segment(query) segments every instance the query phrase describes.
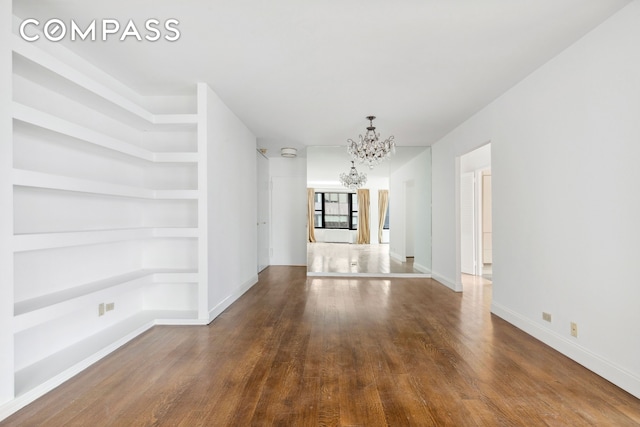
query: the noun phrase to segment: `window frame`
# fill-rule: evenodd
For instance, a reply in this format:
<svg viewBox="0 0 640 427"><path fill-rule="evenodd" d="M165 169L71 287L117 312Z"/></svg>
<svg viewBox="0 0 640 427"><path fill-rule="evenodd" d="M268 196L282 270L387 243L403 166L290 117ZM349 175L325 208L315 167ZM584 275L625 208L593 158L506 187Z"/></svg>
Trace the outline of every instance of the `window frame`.
<svg viewBox="0 0 640 427"><path fill-rule="evenodd" d="M354 210L354 198L357 197L357 193L350 192L328 191L318 191L314 193L314 229L324 229L347 230L357 230L357 225L354 227L353 221L354 215L357 219L358 210ZM348 194L347 201L348 205L347 212L348 218L347 227L338 227L326 228L326 194ZM321 209L315 209L316 199L316 195L320 195ZM320 215L321 226L316 225L315 221L316 215Z"/></svg>
<svg viewBox="0 0 640 427"><path fill-rule="evenodd" d="M324 217L325 204L324 201L324 194L321 192L314 192L314 229L324 229L325 224ZM320 195L320 210L319 210L315 208L316 202L317 204L316 197L317 195ZM318 214L320 215L320 220L321 224L320 226L316 226L315 221L315 219Z"/></svg>

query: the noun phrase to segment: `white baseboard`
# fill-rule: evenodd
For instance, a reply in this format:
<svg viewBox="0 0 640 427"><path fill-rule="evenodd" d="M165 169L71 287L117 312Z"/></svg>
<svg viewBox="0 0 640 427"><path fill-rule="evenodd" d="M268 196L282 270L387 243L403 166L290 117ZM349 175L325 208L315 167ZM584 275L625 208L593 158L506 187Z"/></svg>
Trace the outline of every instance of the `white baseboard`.
<svg viewBox="0 0 640 427"><path fill-rule="evenodd" d="M258 282L258 277L259 276L255 275L236 289L235 291L226 297L209 311L209 319L208 323L210 323L217 317L227 308L241 296Z"/></svg>
<svg viewBox="0 0 640 427"><path fill-rule="evenodd" d="M491 312L573 360L636 397L640 398L640 377L630 372L610 361L592 352L572 339L563 336L554 331L545 328L528 318L521 315L494 301L491 306Z"/></svg>
<svg viewBox="0 0 640 427"><path fill-rule="evenodd" d="M420 272L428 275L431 276L431 269L418 263L414 262L413 267L414 269L419 271Z"/></svg>
<svg viewBox="0 0 640 427"><path fill-rule="evenodd" d="M454 280L445 277L436 272L432 272L432 278L447 287L456 292L462 292L463 288L462 289L462 284Z"/></svg>
<svg viewBox="0 0 640 427"><path fill-rule="evenodd" d="M406 262L406 257L400 255L395 252L391 251L389 253L390 257L398 261L403 263Z"/></svg>

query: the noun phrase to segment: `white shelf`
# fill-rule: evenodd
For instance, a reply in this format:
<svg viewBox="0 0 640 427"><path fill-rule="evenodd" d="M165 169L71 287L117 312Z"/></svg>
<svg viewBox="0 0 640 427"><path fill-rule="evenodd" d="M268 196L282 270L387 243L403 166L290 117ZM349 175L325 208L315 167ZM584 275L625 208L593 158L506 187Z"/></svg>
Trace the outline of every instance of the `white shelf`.
<svg viewBox="0 0 640 427"><path fill-rule="evenodd" d="M198 198L198 190L156 190L138 187L81 179L39 172L30 171L18 169L14 169L13 173L14 181L14 185L39 188L96 194L146 199L171 200L189 200Z"/></svg>
<svg viewBox="0 0 640 427"><path fill-rule="evenodd" d="M197 124L198 120L198 114L157 114L152 117L152 123L157 124Z"/></svg>
<svg viewBox="0 0 640 427"><path fill-rule="evenodd" d="M189 311L165 310L151 311L153 316L155 325L204 325L208 323L208 319L204 320L198 319L198 314L197 310Z"/></svg>
<svg viewBox="0 0 640 427"><path fill-rule="evenodd" d="M148 329L157 323L157 319L176 319L176 324L202 324L197 320L197 311L142 311L81 341L20 370L15 373L15 386L16 396L20 396L32 391L36 395L40 395L50 390L99 360Z"/></svg>
<svg viewBox="0 0 640 427"><path fill-rule="evenodd" d="M31 61L61 77L126 111L151 124L186 124L190 125L198 123L198 114L153 114L145 108L103 84L66 64L52 55L21 39L18 35L13 35L12 50L19 55Z"/></svg>
<svg viewBox="0 0 640 427"><path fill-rule="evenodd" d="M154 152L153 155L153 162L160 163L198 163L198 153L192 152Z"/></svg>
<svg viewBox="0 0 640 427"><path fill-rule="evenodd" d="M189 238L196 238L199 236L199 232L198 228L187 228L175 227L171 228L169 227L163 228L157 227L159 228L153 228L153 237L174 237L178 238L182 237Z"/></svg>
<svg viewBox="0 0 640 427"><path fill-rule="evenodd" d="M198 154L194 152L163 152L157 153L120 140L55 116L24 105L16 102L14 102L12 107L13 111L13 118L19 121L33 125L38 127L84 141L88 143L108 149L143 160L158 163L196 163L198 159Z"/></svg>
<svg viewBox="0 0 640 427"><path fill-rule="evenodd" d="M100 300L127 290L155 283L198 283L198 274L195 270L181 269L143 269L84 284L68 289L20 301L14 304L14 331L18 332L28 329L53 318L59 317L95 300Z"/></svg>
<svg viewBox="0 0 640 427"><path fill-rule="evenodd" d="M153 161L153 153L148 150L103 134L52 115L13 101L13 118L20 121L45 129L81 140L99 146L141 159L149 161Z"/></svg>
<svg viewBox="0 0 640 427"><path fill-rule="evenodd" d="M13 248L14 252L19 252L76 246L98 244L122 241L154 238L155 237L180 237L193 238L197 237L198 228L132 228L129 229L95 230L51 233L17 234L13 238Z"/></svg>
<svg viewBox="0 0 640 427"><path fill-rule="evenodd" d="M194 200L198 199L198 190L153 190L153 199L162 200Z"/></svg>

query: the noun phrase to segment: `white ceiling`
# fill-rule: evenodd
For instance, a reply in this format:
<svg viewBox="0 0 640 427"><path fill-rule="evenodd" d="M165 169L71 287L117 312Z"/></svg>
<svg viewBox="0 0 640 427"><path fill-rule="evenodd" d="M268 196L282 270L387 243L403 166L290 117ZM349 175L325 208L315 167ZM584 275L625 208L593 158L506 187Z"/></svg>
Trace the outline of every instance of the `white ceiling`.
<svg viewBox="0 0 640 427"><path fill-rule="evenodd" d="M184 0L14 0L14 14L21 18L60 19L86 23L94 19L115 18L125 23L131 18L143 29L146 18L178 19L181 38L175 42L100 41L68 43L69 47L144 95L195 93L195 82L206 81L258 138L258 145L268 149L267 156L278 156L280 147L295 146L304 156L304 147L311 145L341 145L365 131L367 114L379 117L374 123L383 137L394 135L398 146L430 145L621 8L630 0L323 0Z"/></svg>

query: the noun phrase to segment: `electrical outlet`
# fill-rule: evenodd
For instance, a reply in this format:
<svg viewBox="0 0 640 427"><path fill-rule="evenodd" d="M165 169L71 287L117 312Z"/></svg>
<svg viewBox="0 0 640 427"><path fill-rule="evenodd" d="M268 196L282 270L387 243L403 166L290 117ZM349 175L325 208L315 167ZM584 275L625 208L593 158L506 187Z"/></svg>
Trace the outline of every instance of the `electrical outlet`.
<svg viewBox="0 0 640 427"><path fill-rule="evenodd" d="M107 312L110 311L114 310L115 308L115 303L111 302L113 303L107 303L105 307Z"/></svg>
<svg viewBox="0 0 640 427"><path fill-rule="evenodd" d="M542 315L543 320L548 321L546 322L550 322L552 321L551 314L546 312L543 312Z"/></svg>
<svg viewBox="0 0 640 427"><path fill-rule="evenodd" d="M571 336L576 337L578 337L578 330L577 323L573 322L571 322L570 325L570 330Z"/></svg>
<svg viewBox="0 0 640 427"><path fill-rule="evenodd" d="M105 313L105 305L104 303L100 303L99 305L98 312L99 316L103 316Z"/></svg>

